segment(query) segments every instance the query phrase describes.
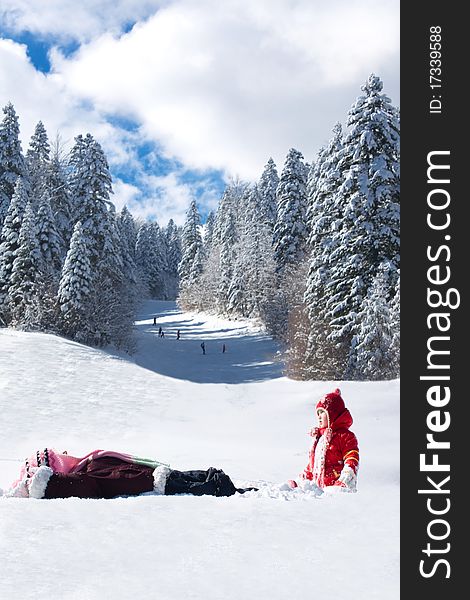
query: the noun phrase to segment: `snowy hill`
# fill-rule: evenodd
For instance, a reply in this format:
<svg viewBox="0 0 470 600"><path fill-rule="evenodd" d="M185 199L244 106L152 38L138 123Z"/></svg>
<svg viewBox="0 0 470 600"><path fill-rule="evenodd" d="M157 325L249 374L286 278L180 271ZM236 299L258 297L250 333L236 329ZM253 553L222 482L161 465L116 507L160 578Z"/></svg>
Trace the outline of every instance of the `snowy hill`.
<svg viewBox="0 0 470 600"><path fill-rule="evenodd" d="M253 483L261 486L260 492L226 498L148 495L110 500L28 500L0 498L0 598L9 600L19 596L33 600L169 599L240 600L327 597L331 600L394 600L399 597L399 382L341 383L342 394L352 414L361 452L358 493L316 498L306 494L282 491L281 485L305 467L310 439L306 433L314 423L314 402L339 384L328 382L294 382L282 376L276 345L250 324L180 313L173 303L146 303L137 323L138 351L132 359L96 350L51 335L0 330L0 458L18 459L47 446L81 455L95 448L113 449L158 459L178 469L218 467L224 469L238 485ZM6 488L19 470L20 462L1 461L0 486ZM200 342L206 343L206 356L201 353ZM160 324L166 338L156 336Z"/></svg>

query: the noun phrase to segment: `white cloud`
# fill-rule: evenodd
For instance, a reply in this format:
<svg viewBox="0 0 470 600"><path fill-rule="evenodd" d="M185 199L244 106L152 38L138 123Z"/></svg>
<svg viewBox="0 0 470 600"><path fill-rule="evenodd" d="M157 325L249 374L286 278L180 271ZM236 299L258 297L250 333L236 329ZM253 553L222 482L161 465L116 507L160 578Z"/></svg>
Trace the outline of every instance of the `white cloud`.
<svg viewBox="0 0 470 600"><path fill-rule="evenodd" d="M128 162L133 149L125 132L120 131L107 122L106 117L68 89L60 75L45 75L35 69L26 53L26 46L0 37L0 86L2 107L8 102L12 102L19 117L21 140L25 151L38 120L42 120L51 139L59 132L67 149L73 144L74 137L80 133L91 132L99 140L104 142L110 161Z"/></svg>
<svg viewBox="0 0 470 600"><path fill-rule="evenodd" d="M171 217L177 225L183 225L188 207L192 199L198 199L198 204L206 210L215 209L219 199L217 190L211 186L210 182L203 180L189 183L182 180L183 173L174 172L167 175L159 176L140 173L138 181L138 186L125 183L118 178L113 181L114 194L112 200L117 210L121 210L125 204L132 214L145 220L157 220L161 226L166 226ZM202 196L198 193L201 186L205 188Z"/></svg>
<svg viewBox="0 0 470 600"><path fill-rule="evenodd" d="M219 168L243 177L255 178L270 154L281 162L290 146L296 146L310 158L314 151L326 140L335 121L343 119L369 73L373 71L380 75L394 75L384 82L397 102L398 77L399 13L398 2L354 0L325 3L311 0L225 0L221 2L214 0L175 0L121 38L106 34L81 47L77 54L67 59L57 51L52 54L53 70L72 94L91 101L99 111L114 111L138 119L145 135L160 142L167 153L192 168Z"/></svg>
<svg viewBox="0 0 470 600"><path fill-rule="evenodd" d="M107 31L118 35L126 25L143 19L154 13L160 6L164 4L164 0L36 0L2 0L0 8L0 21L6 30L19 33L26 31L39 35L44 38L52 36L66 42L73 40L84 41L89 40Z"/></svg>
<svg viewBox="0 0 470 600"><path fill-rule="evenodd" d="M141 195L141 190L136 186L123 181L119 178L113 178L113 189L114 193L111 198L111 200L115 206L118 213L125 206L129 207L136 202L136 199Z"/></svg>
<svg viewBox="0 0 470 600"><path fill-rule="evenodd" d="M171 216L180 223L190 198L197 194L203 207L214 207L217 194L204 178L205 170L222 169L228 176L257 179L269 155L274 157L280 171L287 151L292 146L302 151L308 161L328 138L336 120L345 120L347 111L360 91L360 86L372 70L383 78L386 91L398 105L399 67L399 0L267 0L141 0L84 0L80 2L69 0L3 0L0 16L13 31L27 30L42 37L55 36L58 45L68 38L82 42L76 54L65 56L56 47L50 54L53 70L46 75L34 69L23 46L0 38L0 85L2 106L11 99L20 117L24 148L38 120L42 119L51 137L58 131L69 146L77 134L91 132L103 146L112 167L123 166L134 172L130 183L115 179L116 204L127 203L134 215L156 215L163 225ZM177 159L183 165L179 172L153 180L148 164L140 164L137 147L144 142L155 143L166 158ZM187 184L183 177L184 169L200 169L202 182ZM130 118L138 124L137 131L129 132L120 126L118 117ZM141 20L125 35L121 31L130 20ZM202 184L209 186L200 198Z"/></svg>
<svg viewBox="0 0 470 600"><path fill-rule="evenodd" d="M184 170L164 176L156 176L148 173L138 156L139 145L142 141L142 135L140 131L130 132L110 124L103 114L71 93L58 75L45 75L37 71L31 63L26 53L26 46L0 38L0 84L3 105L9 101L13 103L19 116L23 149L26 150L37 121L42 120L52 140L58 132L66 150L70 149L76 135L90 131L103 146L112 170L114 166L131 174L134 183L125 182L119 177L113 177L113 202L119 211L126 204L135 217L156 219L164 226L171 217L179 225L183 224L187 208L192 198L197 198L203 210L214 208L218 199L217 192L201 173L201 181L186 183L182 181ZM148 155L145 162L151 165Z"/></svg>

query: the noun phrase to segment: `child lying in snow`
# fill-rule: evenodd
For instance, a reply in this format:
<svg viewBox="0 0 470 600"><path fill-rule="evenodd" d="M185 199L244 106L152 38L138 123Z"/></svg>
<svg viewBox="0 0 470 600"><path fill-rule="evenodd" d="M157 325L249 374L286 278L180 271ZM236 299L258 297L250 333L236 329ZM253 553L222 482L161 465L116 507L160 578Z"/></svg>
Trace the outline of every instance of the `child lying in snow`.
<svg viewBox="0 0 470 600"><path fill-rule="evenodd" d="M42 452L38 452L33 456L26 460L19 477L5 495L10 497L53 498L112 498L118 496L137 495L146 492L169 495L180 494L230 496L237 492L244 493L248 489L237 489L229 477L222 471L212 467L207 470L177 471L150 459L144 459L117 452L96 450L81 458L76 457L47 448Z"/></svg>
<svg viewBox="0 0 470 600"><path fill-rule="evenodd" d="M351 414L345 406L340 390L336 389L333 393L327 394L317 402L316 409L318 424L310 433L314 440L309 455L309 463L299 478L308 486L310 482L321 488L333 487L341 491L356 492L357 473L359 464L359 458L358 443L355 435L349 429L353 421ZM296 481L290 480L289 485L294 488L298 486Z"/></svg>

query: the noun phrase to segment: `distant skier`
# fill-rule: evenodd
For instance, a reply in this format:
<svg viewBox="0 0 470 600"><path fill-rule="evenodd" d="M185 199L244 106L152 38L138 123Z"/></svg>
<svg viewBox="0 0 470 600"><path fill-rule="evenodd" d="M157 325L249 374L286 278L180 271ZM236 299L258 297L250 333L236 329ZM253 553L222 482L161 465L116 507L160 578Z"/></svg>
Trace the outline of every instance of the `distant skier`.
<svg viewBox="0 0 470 600"><path fill-rule="evenodd" d="M156 316L154 316L153 321L153 325L156 326Z"/></svg>
<svg viewBox="0 0 470 600"><path fill-rule="evenodd" d="M161 338L164 338L165 336L163 329L160 335Z"/></svg>
<svg viewBox="0 0 470 600"><path fill-rule="evenodd" d="M160 325L158 333L159 337L163 336L162 335L162 328Z"/></svg>
<svg viewBox="0 0 470 600"><path fill-rule="evenodd" d="M222 349L222 353L225 353L226 351L226 346L224 342Z"/></svg>
<svg viewBox="0 0 470 600"><path fill-rule="evenodd" d="M178 328L177 333L176 339L179 340L180 338L180 331Z"/></svg>
<svg viewBox="0 0 470 600"><path fill-rule="evenodd" d="M201 344L201 348L204 356L206 354L205 349L205 344L203 341Z"/></svg>

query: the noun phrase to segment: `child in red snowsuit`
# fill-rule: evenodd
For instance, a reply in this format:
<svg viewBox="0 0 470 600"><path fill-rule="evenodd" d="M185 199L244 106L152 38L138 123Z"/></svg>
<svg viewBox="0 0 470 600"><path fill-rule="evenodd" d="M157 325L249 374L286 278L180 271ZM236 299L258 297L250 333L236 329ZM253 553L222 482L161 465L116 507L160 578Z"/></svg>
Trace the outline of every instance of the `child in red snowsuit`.
<svg viewBox="0 0 470 600"><path fill-rule="evenodd" d="M309 454L309 461L304 471L300 476L301 479L311 481L321 488L333 486L344 489L342 491L356 492L357 474L359 463L359 454L357 438L349 428L353 424L353 419L342 398L340 390L336 388L334 392L327 394L316 403L316 411L319 425L309 433L313 438L313 444ZM292 487L297 487L296 483L292 482Z"/></svg>

